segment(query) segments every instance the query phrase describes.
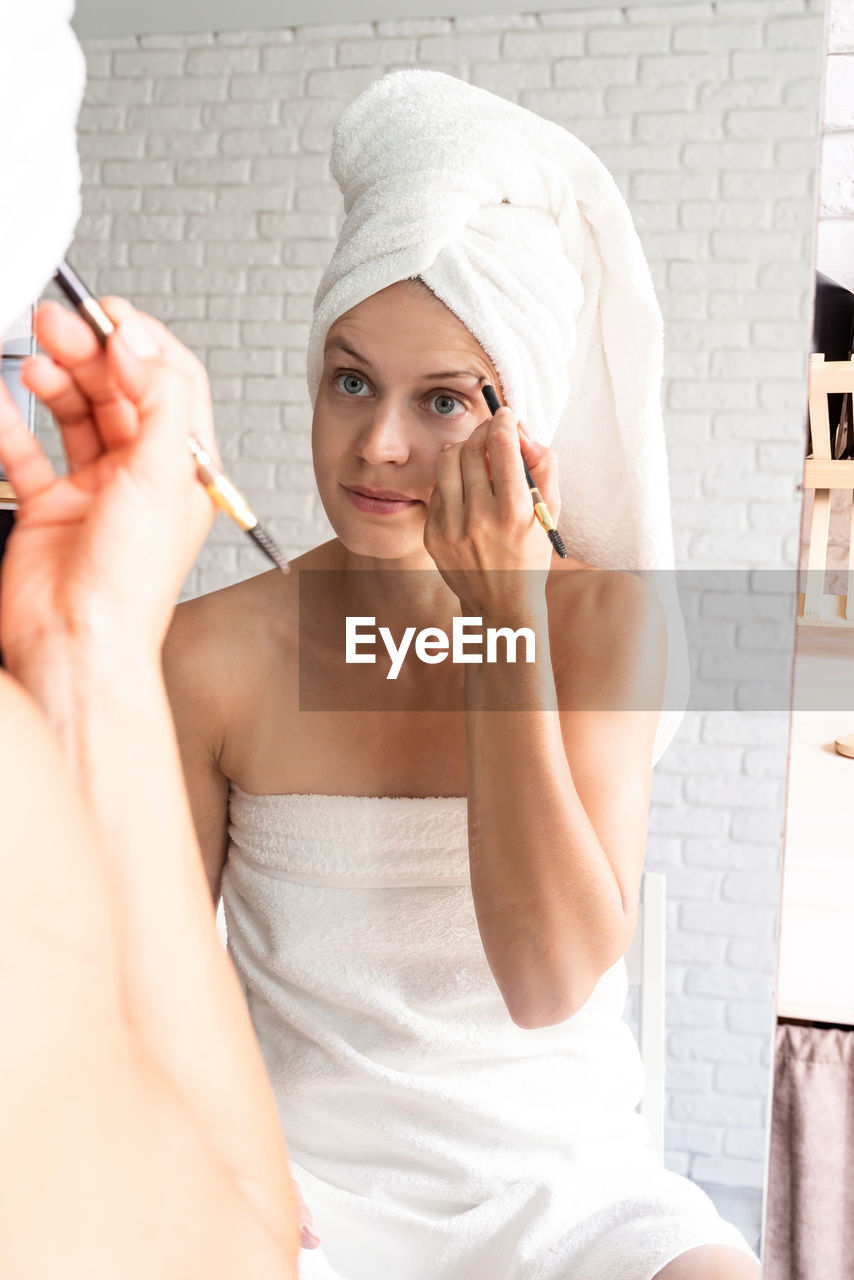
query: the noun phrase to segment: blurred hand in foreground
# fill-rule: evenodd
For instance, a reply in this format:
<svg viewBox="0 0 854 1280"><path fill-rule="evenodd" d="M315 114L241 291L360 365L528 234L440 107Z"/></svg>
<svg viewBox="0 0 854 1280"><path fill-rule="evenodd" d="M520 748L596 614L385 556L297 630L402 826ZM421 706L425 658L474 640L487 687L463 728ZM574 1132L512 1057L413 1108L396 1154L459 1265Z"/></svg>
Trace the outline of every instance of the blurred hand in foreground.
<svg viewBox="0 0 854 1280"><path fill-rule="evenodd" d="M153 654L158 653L181 585L213 521L215 509L197 476L186 438L193 433L216 460L208 377L199 360L158 322L115 297L102 300L118 329L103 350L87 323L59 303L43 303L36 316L36 333L45 352L24 363L24 384L54 413L68 462L68 475L58 476L37 440L30 434L4 388L0 387L0 462L16 492L19 508L0 573L0 648L10 669L17 674L38 655L40 644L68 634L98 633L112 637L131 636Z"/></svg>

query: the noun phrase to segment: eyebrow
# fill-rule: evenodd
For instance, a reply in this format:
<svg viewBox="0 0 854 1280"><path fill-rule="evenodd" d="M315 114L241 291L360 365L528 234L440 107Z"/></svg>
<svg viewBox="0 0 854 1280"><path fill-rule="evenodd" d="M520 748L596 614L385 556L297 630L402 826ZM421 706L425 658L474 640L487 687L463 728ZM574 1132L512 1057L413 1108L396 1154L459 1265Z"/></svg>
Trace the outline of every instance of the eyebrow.
<svg viewBox="0 0 854 1280"><path fill-rule="evenodd" d="M437 380L461 377L467 377L482 383L488 381L487 376L470 369L460 369L431 372L420 375L423 380ZM333 350L338 350L352 357L365 367L372 368L371 362L357 351L339 339L333 339L326 348L326 352Z"/></svg>

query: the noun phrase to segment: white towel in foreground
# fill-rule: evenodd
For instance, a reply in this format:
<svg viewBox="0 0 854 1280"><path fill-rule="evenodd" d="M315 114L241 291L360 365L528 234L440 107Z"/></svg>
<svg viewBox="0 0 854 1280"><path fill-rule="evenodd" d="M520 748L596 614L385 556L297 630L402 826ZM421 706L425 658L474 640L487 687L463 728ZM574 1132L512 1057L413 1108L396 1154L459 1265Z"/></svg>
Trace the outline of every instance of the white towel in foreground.
<svg viewBox="0 0 854 1280"><path fill-rule="evenodd" d="M0 0L0 159L0 335L33 303L53 274L72 239L80 208L80 179L75 127L85 79L84 56L68 24L73 10L72 0Z"/></svg>
<svg viewBox="0 0 854 1280"><path fill-rule="evenodd" d="M674 566L666 450L660 404L663 344L662 321L646 260L628 209L612 177L593 152L560 126L493 94L442 73L403 69L380 78L342 113L335 130L330 168L343 194L346 215L336 250L318 289L308 351L308 380L313 402L321 375L326 334L334 321L369 296L407 277L420 277L478 339L502 378L504 397L537 440L554 445L558 453L561 500L560 529L570 553L600 568L671 571ZM687 701L687 660L683 626L670 573L660 572L653 579L668 614L668 682L656 746L658 755L675 734Z"/></svg>

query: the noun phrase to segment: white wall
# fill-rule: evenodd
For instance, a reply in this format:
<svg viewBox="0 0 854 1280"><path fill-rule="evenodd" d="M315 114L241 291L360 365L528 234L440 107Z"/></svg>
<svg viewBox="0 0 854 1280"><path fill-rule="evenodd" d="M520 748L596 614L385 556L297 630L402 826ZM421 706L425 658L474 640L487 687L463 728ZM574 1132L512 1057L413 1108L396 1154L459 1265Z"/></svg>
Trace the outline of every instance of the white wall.
<svg viewBox="0 0 854 1280"><path fill-rule="evenodd" d="M122 0L119 6L112 0L76 0L73 26L82 39L121 35L157 34L206 30L222 31L290 27L306 23L338 23L350 21L436 17L440 18L481 16L485 14L514 14L519 7L518 0L242 0L239 6L232 0ZM611 0L539 0L538 11L596 11L612 7ZM762 5L766 0L718 0L718 6L739 8L748 3ZM646 0L625 0L623 7L646 4ZM682 0L658 0L659 7L682 3Z"/></svg>
<svg viewBox="0 0 854 1280"><path fill-rule="evenodd" d="M124 293L162 318L204 358L211 373L221 448L231 473L289 554L329 536L313 485L303 356L313 292L331 251L342 210L326 168L331 125L343 105L384 70L403 65L434 66L506 95L570 128L601 155L627 196L650 260L667 324L665 398L678 562L685 567L779 567L796 563L809 328L822 6L812 0L746 0L728 3L448 19L405 19L187 36L152 36L87 42L90 80L81 122L86 204L74 254L81 270L100 291ZM692 714L654 775L648 864L667 873L670 900L668 1165L704 1183L746 1188L755 1203L762 1184L787 714ZM231 524L219 520L185 589L190 596L266 568ZM719 599L714 626L722 643L756 645Z"/></svg>
<svg viewBox="0 0 854 1280"><path fill-rule="evenodd" d="M854 291L854 7L849 0L828 0L828 22L822 128L820 198L817 243L817 269Z"/></svg>

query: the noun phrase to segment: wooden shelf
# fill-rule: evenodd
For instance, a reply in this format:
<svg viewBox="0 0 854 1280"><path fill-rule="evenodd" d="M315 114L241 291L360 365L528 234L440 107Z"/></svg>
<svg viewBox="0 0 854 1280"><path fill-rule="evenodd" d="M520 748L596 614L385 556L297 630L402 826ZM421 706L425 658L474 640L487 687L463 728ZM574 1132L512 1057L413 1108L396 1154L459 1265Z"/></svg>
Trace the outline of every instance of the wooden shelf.
<svg viewBox="0 0 854 1280"><path fill-rule="evenodd" d="M809 488L841 488L854 490L854 459L836 460L816 459L812 454L806 458L804 470L804 487Z"/></svg>
<svg viewBox="0 0 854 1280"><path fill-rule="evenodd" d="M854 502L849 532L847 595L825 595L823 591L827 562L830 521L830 495L832 490L849 490L854 497L854 459L836 460L831 457L831 446L828 395L836 393L854 393L854 360L827 363L822 352L810 357L809 386L809 416L812 451L804 464L804 488L815 490L808 544L806 592L799 597L798 624L806 625L854 626Z"/></svg>
<svg viewBox="0 0 854 1280"><path fill-rule="evenodd" d="M817 609L811 600L811 611L807 613L805 607L805 592L798 595L797 625L834 626L854 626L854 598L852 598L851 612L852 616L847 616L848 604L848 597L844 595L832 595L822 594L817 597Z"/></svg>

